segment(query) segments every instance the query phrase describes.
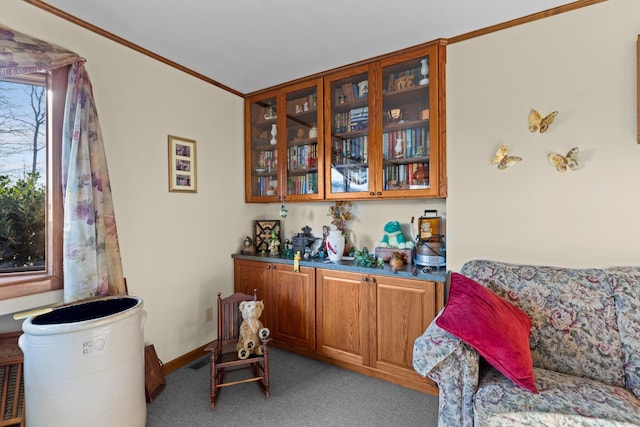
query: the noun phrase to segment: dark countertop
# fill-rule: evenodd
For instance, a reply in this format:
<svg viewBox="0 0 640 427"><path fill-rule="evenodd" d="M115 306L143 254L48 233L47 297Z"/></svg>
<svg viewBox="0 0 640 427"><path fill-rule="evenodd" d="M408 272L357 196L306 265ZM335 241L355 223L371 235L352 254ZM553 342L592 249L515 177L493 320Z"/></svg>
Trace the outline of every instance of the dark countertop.
<svg viewBox="0 0 640 427"><path fill-rule="evenodd" d="M422 280L440 282L445 282L447 273L446 267L433 268L431 272L424 272L422 266L416 266L415 271L415 275L412 266L405 265L394 273L386 262L383 268L370 268L357 266L354 261L340 260L342 261L332 262L325 259L316 258L308 260L299 260L300 266L319 268L369 274L392 276ZM294 260L280 257L252 255L232 254L232 258L238 259L285 264L293 265Z"/></svg>

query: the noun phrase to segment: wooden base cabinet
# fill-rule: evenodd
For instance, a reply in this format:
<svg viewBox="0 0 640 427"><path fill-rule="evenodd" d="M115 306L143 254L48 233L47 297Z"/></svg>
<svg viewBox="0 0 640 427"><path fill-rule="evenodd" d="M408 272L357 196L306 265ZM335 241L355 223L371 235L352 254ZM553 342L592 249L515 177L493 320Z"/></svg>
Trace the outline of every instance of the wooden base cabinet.
<svg viewBox="0 0 640 427"><path fill-rule="evenodd" d="M250 294L257 288L259 299L265 300L265 310L262 316L263 323L270 328L272 337L276 346L325 361L357 372L432 394L439 393L436 384L413 371L412 361L414 340L423 333L443 305L444 283L407 278L301 266L298 272L293 272L293 265L234 258L235 291Z"/></svg>
<svg viewBox="0 0 640 427"><path fill-rule="evenodd" d="M300 267L299 272L295 272L292 265L234 259L235 291L252 294L254 289L258 289L258 298L265 300L265 310L261 318L264 325L270 329L272 338L277 342L283 343L298 348L315 350L315 268L305 267Z"/></svg>
<svg viewBox="0 0 640 427"><path fill-rule="evenodd" d="M437 386L431 381L420 376L412 368L413 341L424 332L443 304L443 285L440 283L378 275L369 275L331 270L317 269L316 297L317 307L317 353L337 361L342 365L373 376L432 394L437 393Z"/></svg>

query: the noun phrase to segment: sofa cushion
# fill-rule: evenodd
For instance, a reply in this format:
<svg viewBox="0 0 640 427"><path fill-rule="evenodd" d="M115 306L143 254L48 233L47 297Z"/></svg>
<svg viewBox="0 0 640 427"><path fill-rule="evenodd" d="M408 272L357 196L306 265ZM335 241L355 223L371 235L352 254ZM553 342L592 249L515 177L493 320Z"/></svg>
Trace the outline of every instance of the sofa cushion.
<svg viewBox="0 0 640 427"><path fill-rule="evenodd" d="M532 323L530 346L534 366L568 374L594 379L614 386L624 386L625 381L621 343L616 318L616 311L612 288L604 269L579 269L513 264L492 261L474 260L465 264L460 271L529 314Z"/></svg>
<svg viewBox="0 0 640 427"><path fill-rule="evenodd" d="M459 338L474 348L493 366L518 385L532 392L537 392L529 347L529 332L531 323L526 313L504 300L474 281L458 273L452 273L450 279L450 288L448 300L442 313L435 321L438 326Z"/></svg>
<svg viewBox="0 0 640 427"><path fill-rule="evenodd" d="M539 390L538 394L531 394L515 386L492 368L481 374L479 385L474 401L474 420L476 426L490 427L515 426L614 426L640 426L640 401L629 391L623 388L607 385L597 381L559 373L539 368L534 369Z"/></svg>
<svg viewBox="0 0 640 427"><path fill-rule="evenodd" d="M640 267L616 267L605 269L609 276L615 299L617 324L620 336L624 360L624 369L627 389L631 390L640 399Z"/></svg>

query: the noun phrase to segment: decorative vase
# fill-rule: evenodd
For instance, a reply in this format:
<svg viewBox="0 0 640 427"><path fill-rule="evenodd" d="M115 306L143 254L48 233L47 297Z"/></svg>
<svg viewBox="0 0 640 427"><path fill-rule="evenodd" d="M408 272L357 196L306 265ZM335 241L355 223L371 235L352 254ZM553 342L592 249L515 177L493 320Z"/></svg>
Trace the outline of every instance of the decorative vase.
<svg viewBox="0 0 640 427"><path fill-rule="evenodd" d="M315 124L309 130L309 138L317 138L318 134L318 130Z"/></svg>
<svg viewBox="0 0 640 427"><path fill-rule="evenodd" d="M272 136L270 143L272 145L276 145L277 143L276 137L277 133L277 126L276 124L272 124L271 134Z"/></svg>
<svg viewBox="0 0 640 427"><path fill-rule="evenodd" d="M420 81L419 84L421 85L425 85L429 83L429 79L428 76L429 69L427 59L421 59L421 68L420 72L423 77Z"/></svg>
<svg viewBox="0 0 640 427"><path fill-rule="evenodd" d="M332 227L327 236L326 241L326 246L328 257L330 261L338 261L342 258L345 244L344 235L343 237L342 231L332 226Z"/></svg>

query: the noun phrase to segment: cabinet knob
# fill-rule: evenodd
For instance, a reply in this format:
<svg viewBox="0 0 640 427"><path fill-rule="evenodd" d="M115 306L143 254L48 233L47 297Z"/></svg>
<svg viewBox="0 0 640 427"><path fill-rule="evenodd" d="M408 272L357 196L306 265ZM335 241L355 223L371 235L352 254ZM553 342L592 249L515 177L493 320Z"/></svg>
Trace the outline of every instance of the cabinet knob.
<svg viewBox="0 0 640 427"><path fill-rule="evenodd" d="M364 276L360 279L364 282L366 282L368 280L367 277Z"/></svg>
<svg viewBox="0 0 640 427"><path fill-rule="evenodd" d="M370 192L369 194L370 196L374 196L376 194L374 192Z"/></svg>
<svg viewBox="0 0 640 427"><path fill-rule="evenodd" d="M267 265L266 268L267 269L271 269L271 265Z"/></svg>
<svg viewBox="0 0 640 427"><path fill-rule="evenodd" d="M370 280L373 284L374 283L376 282L376 279L373 277L371 277Z"/></svg>
<svg viewBox="0 0 640 427"><path fill-rule="evenodd" d="M379 191L375 194L378 196L381 196L382 194L383 193Z"/></svg>

